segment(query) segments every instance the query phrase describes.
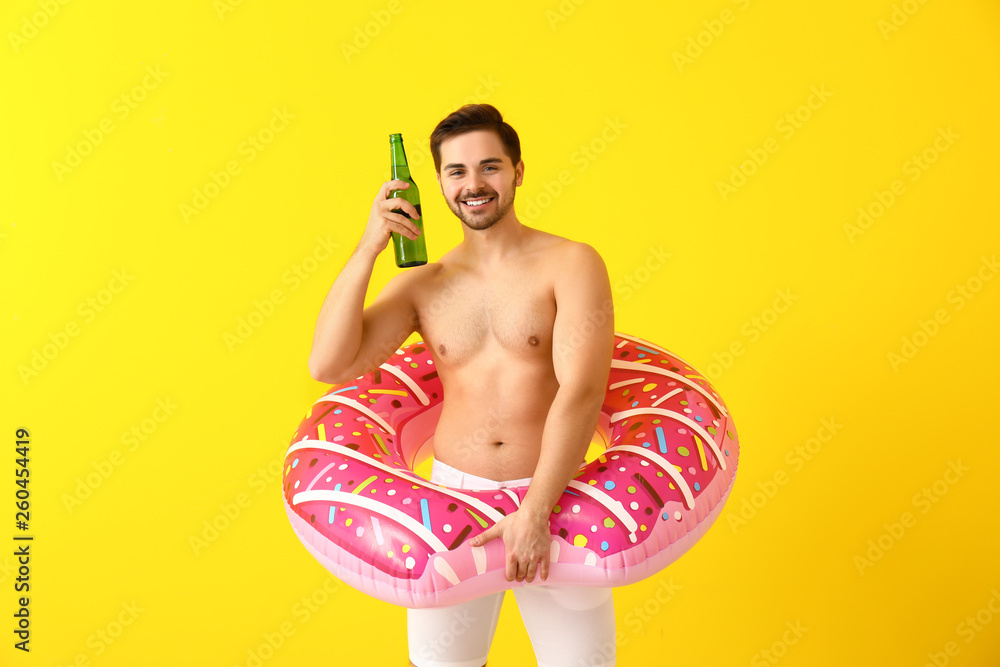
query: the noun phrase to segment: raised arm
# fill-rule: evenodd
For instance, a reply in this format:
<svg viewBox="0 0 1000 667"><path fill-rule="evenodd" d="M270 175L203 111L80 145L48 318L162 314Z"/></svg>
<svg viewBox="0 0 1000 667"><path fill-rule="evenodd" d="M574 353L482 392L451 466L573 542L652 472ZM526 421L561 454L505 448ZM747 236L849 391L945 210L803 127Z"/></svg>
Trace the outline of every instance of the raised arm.
<svg viewBox="0 0 1000 667"><path fill-rule="evenodd" d="M402 271L391 278L370 306L364 309L364 301L376 257L387 246L392 230L401 233L412 239L420 232L404 215L389 212L391 208L401 208L417 218L416 208L402 198L387 200L389 190L408 187L404 181L387 181L381 188L373 203L368 223L361 240L329 290L318 317L308 363L310 374L316 380L333 384L340 383L368 372L384 362L418 326L412 291L421 274L417 269Z"/></svg>

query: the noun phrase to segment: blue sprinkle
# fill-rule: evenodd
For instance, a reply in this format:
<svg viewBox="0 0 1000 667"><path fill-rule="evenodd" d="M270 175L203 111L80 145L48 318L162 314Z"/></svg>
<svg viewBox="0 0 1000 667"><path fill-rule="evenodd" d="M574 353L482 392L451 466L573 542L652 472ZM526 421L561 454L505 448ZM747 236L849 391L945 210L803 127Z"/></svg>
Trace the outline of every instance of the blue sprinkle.
<svg viewBox="0 0 1000 667"><path fill-rule="evenodd" d="M340 484L342 483L337 483L334 489L334 491L340 491L342 485Z"/></svg>
<svg viewBox="0 0 1000 667"><path fill-rule="evenodd" d="M293 470L297 465L299 463L299 459L297 458L293 461L292 466Z"/></svg>
<svg viewBox="0 0 1000 667"><path fill-rule="evenodd" d="M637 354L638 358L643 358L647 355L643 354Z"/></svg>
<svg viewBox="0 0 1000 667"><path fill-rule="evenodd" d="M576 496L578 496L581 494L568 490L570 489L567 489L563 491L565 493Z"/></svg>
<svg viewBox="0 0 1000 667"><path fill-rule="evenodd" d="M336 391L332 392L331 391L331 395L355 389L359 388L358 387L357 385L354 386L342 388Z"/></svg>
<svg viewBox="0 0 1000 667"><path fill-rule="evenodd" d="M601 546L602 551L607 551L609 548L609 543L606 541L602 541Z"/></svg>
<svg viewBox="0 0 1000 667"><path fill-rule="evenodd" d="M664 454L668 453L665 441L663 432L662 427L658 426L655 429L660 450Z"/></svg>
<svg viewBox="0 0 1000 667"><path fill-rule="evenodd" d="M606 481L604 485L606 490L613 490L615 487L615 483L612 481Z"/></svg>
<svg viewBox="0 0 1000 667"><path fill-rule="evenodd" d="M333 414L341 414L342 412L342 410L338 408L339 409L334 410Z"/></svg>
<svg viewBox="0 0 1000 667"><path fill-rule="evenodd" d="M335 520L335 517L336 507L331 505L329 509L329 513L328 522L329 524L333 524Z"/></svg>
<svg viewBox="0 0 1000 667"><path fill-rule="evenodd" d="M662 517L664 520L668 520L669 519L669 515L668 512L664 512L662 516Z"/></svg>
<svg viewBox="0 0 1000 667"><path fill-rule="evenodd" d="M428 507L428 503L426 498L421 498L421 511L423 519L423 524L428 530L432 530L430 520Z"/></svg>
<svg viewBox="0 0 1000 667"><path fill-rule="evenodd" d="M700 484L697 482L695 482L694 485L694 490L696 491L700 491Z"/></svg>
<svg viewBox="0 0 1000 667"><path fill-rule="evenodd" d="M631 405L631 407L636 407L638 405L638 401L634 401Z"/></svg>
<svg viewBox="0 0 1000 667"><path fill-rule="evenodd" d="M649 442L643 442L642 445L644 447L650 447L651 445L651 443Z"/></svg>
<svg viewBox="0 0 1000 667"><path fill-rule="evenodd" d="M636 345L636 349L642 350L648 352L652 354L657 355L659 354L659 352L642 346Z"/></svg>
<svg viewBox="0 0 1000 667"><path fill-rule="evenodd" d="M700 422L703 421L702 417L698 416L695 416L695 420Z"/></svg>
<svg viewBox="0 0 1000 667"><path fill-rule="evenodd" d="M724 452L727 457L729 456L729 452L728 449L725 449Z"/></svg>

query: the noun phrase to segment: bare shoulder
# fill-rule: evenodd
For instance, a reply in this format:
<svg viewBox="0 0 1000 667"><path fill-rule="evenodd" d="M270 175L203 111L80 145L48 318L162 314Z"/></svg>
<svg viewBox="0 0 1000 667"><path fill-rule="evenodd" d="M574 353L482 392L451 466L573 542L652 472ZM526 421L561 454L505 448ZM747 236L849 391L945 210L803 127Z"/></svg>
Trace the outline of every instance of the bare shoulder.
<svg viewBox="0 0 1000 667"><path fill-rule="evenodd" d="M606 267L603 259L599 252L590 244L555 235L549 234L552 239L544 246L545 261L565 275L567 269L587 271L601 271L606 272Z"/></svg>

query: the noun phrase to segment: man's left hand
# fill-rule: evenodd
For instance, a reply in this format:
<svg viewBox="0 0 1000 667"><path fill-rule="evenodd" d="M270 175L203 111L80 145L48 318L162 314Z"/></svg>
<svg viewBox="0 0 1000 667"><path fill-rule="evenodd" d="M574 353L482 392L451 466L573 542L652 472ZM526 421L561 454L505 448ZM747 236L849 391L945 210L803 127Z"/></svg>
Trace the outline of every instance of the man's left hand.
<svg viewBox="0 0 1000 667"><path fill-rule="evenodd" d="M471 540L472 546L482 546L494 538L500 537L505 545L506 551L506 578L509 582L514 580L532 582L537 571L542 581L546 580L548 574L551 543L551 533L547 518L539 518L519 509L506 516L490 528Z"/></svg>

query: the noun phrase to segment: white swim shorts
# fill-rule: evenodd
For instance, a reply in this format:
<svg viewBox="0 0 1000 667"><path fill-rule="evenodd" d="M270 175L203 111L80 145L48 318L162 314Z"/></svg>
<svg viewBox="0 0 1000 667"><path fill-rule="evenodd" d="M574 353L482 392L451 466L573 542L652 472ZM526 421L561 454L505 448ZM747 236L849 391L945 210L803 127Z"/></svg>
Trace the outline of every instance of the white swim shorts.
<svg viewBox="0 0 1000 667"><path fill-rule="evenodd" d="M534 585L512 589L539 667L610 667L616 664L616 626L612 588ZM461 604L436 608L406 609L409 660L419 667L480 667L486 663L506 590ZM435 459L432 463L431 481L455 488L476 489L495 489L527 485L532 478L496 481L464 473Z"/></svg>

